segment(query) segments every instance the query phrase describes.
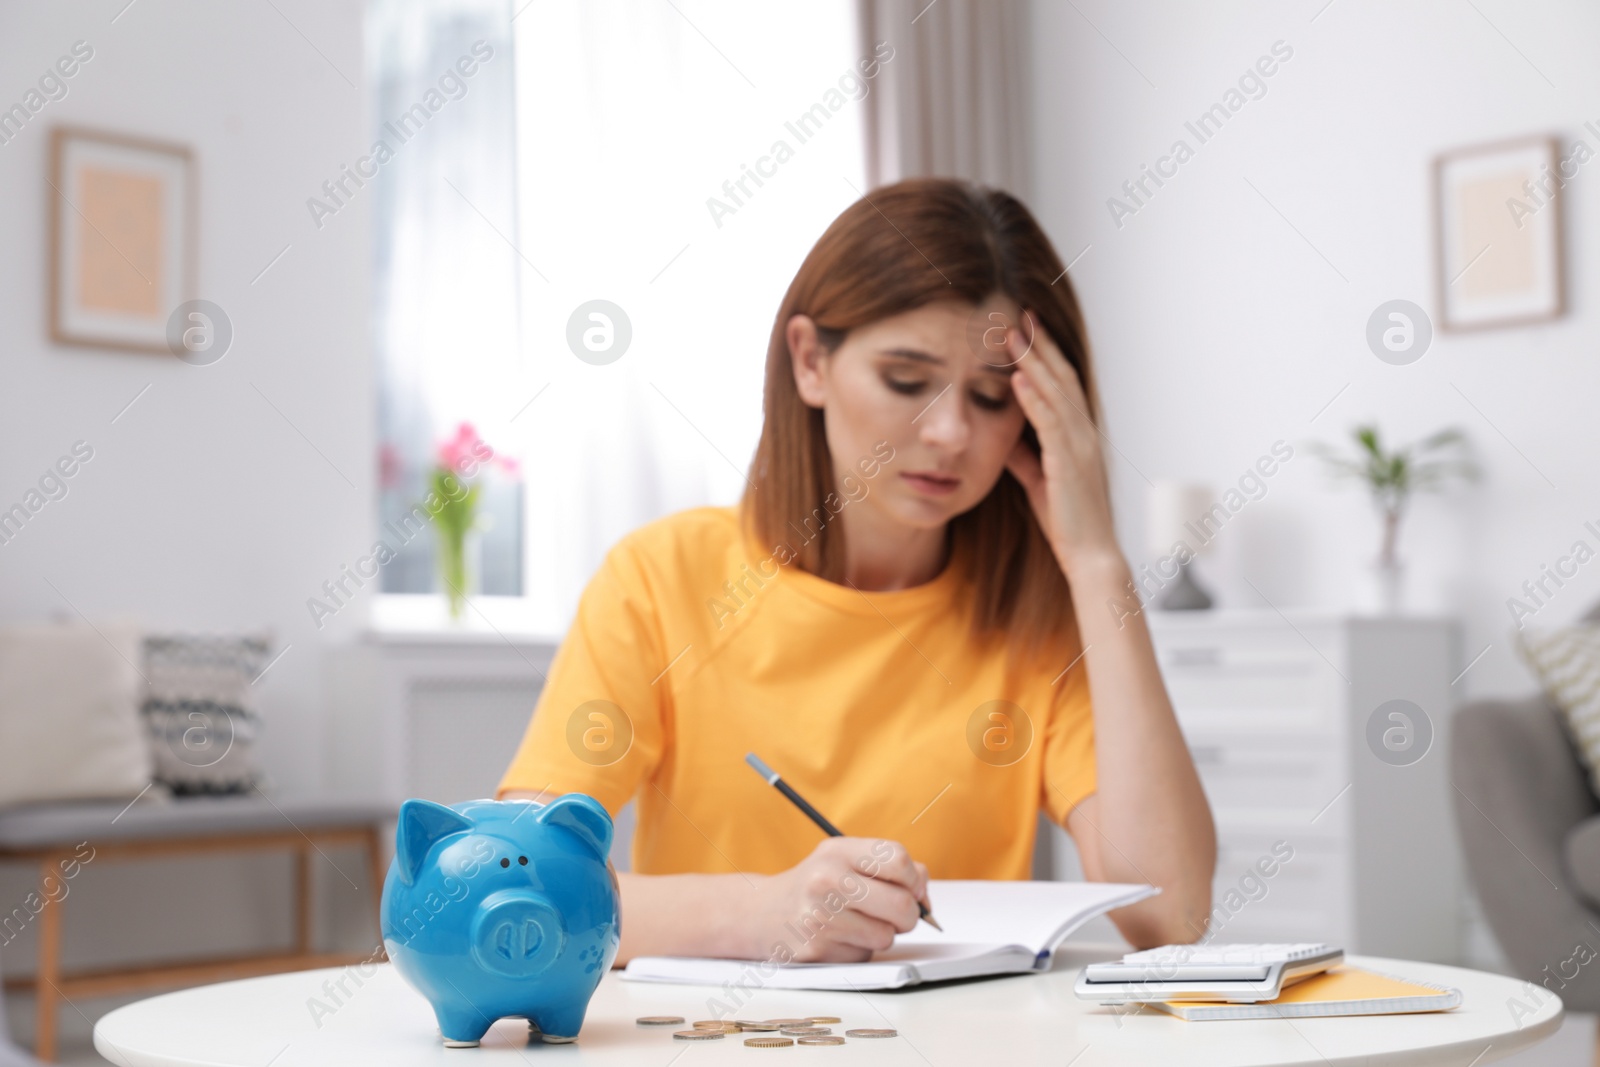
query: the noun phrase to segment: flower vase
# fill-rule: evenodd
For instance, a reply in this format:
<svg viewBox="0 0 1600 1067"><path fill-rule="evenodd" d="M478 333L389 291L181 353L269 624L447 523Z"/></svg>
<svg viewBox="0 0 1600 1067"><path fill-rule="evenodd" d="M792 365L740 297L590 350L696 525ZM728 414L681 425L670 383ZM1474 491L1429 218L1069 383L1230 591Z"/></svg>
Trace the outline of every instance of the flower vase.
<svg viewBox="0 0 1600 1067"><path fill-rule="evenodd" d="M1380 557L1371 564L1372 583L1377 610L1382 615L1398 615L1403 611L1405 598L1405 564L1397 559Z"/></svg>
<svg viewBox="0 0 1600 1067"><path fill-rule="evenodd" d="M454 624L462 623L469 598L478 594L481 590L482 536L475 527L456 532L447 528L440 531L438 547L438 562L441 591L447 599L450 621Z"/></svg>

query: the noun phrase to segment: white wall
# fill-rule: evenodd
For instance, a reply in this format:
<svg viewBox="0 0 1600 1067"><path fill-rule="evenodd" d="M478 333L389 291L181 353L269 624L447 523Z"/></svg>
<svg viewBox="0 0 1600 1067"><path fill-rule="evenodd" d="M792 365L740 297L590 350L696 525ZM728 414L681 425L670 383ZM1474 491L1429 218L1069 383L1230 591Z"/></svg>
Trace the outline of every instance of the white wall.
<svg viewBox="0 0 1600 1067"><path fill-rule="evenodd" d="M263 680L265 758L285 789L320 785L316 634L304 601L371 541L372 396L367 348L367 228L362 211L343 211L316 231L304 202L366 143L359 3L286 0L274 7L186 2L137 3L111 22L126 0L89 4L10 4L0 11L0 100L9 106L74 40L87 40L95 54L70 81L67 98L48 105L0 155L0 322L0 502L18 501L49 464L81 437L96 449L64 499L48 504L0 553L0 616L27 620L77 608L94 620L128 615L156 626L208 631L271 628L291 649ZM167 356L65 347L48 341L45 317L49 125L75 124L190 144L199 186L199 294L223 306L236 332L230 352L214 366L194 367ZM151 388L112 425L112 418L148 384ZM265 275L256 276L287 244L291 249Z"/></svg>
<svg viewBox="0 0 1600 1067"><path fill-rule="evenodd" d="M1593 62L1600 9L1576 1L1518 5L1507 0L1389 4L1371 0L1192 4L1035 1L1031 7L1035 210L1068 261L1090 246L1071 273L1086 312L1102 378L1119 526L1129 552L1142 561L1143 475L1231 483L1280 437L1296 447L1296 457L1269 481L1269 493L1228 522L1209 567L1228 606L1263 606L1248 580L1274 605L1360 605L1365 563L1378 549L1377 521L1359 489L1332 487L1302 442L1343 438L1349 425L1372 417L1397 442L1459 424L1474 436L1487 476L1477 488L1419 501L1401 537L1418 609L1458 613L1466 620L1463 662L1493 646L1456 686L1467 696L1531 693L1535 685L1514 652L1505 601L1582 536L1584 520L1600 519L1599 365L1592 344L1598 318L1590 295L1597 249L1600 164L1590 164L1565 191L1569 314L1551 324L1436 337L1423 360L1403 368L1380 363L1364 344L1365 321L1380 302L1407 297L1433 313L1430 162L1440 150L1539 133L1598 142L1581 124L1600 117L1600 75ZM1105 202L1181 137L1197 145L1182 125L1200 114L1281 38L1294 52L1251 100L1119 229ZM1592 563L1562 589L1534 621L1567 622L1600 598L1600 563Z"/></svg>
<svg viewBox="0 0 1600 1067"><path fill-rule="evenodd" d="M0 553L0 621L42 618L77 608L94 620L129 616L159 627L197 631L271 630L290 650L262 681L263 758L279 788L298 792L333 783L322 758L319 643L357 623L357 603L316 634L304 601L372 541L372 394L368 352L366 207L359 201L315 230L304 201L368 144L359 0L274 0L274 4L219 4L193 0L98 0L71 4L8 3L0 7L0 107L18 101L44 70L81 38L95 54L0 156L0 500L9 507L79 438L96 450L63 499L50 503ZM222 362L199 369L170 357L63 347L46 339L47 128L62 122L187 143L194 151L199 184L199 292L230 315L236 339ZM286 937L287 866L230 864L94 872L73 891L68 963L196 945L215 951ZM21 899L30 877L12 868L0 882L1 901ZM31 970L31 941L6 949L7 967ZM112 419L147 384L150 390L112 425ZM287 244L291 249L264 276L256 277ZM62 1020L69 1029L81 1022L69 1009Z"/></svg>

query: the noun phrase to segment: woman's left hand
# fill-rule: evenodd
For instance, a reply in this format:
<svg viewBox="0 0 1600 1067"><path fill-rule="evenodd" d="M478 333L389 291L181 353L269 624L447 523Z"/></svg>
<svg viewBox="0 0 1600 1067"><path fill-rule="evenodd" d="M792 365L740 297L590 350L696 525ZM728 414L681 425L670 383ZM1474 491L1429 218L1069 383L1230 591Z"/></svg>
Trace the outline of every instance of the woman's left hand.
<svg viewBox="0 0 1600 1067"><path fill-rule="evenodd" d="M1007 468L1021 482L1044 532L1069 580L1078 567L1101 559L1120 558L1110 513L1108 485L1098 429L1090 419L1088 402L1077 373L1035 316L1025 309L1025 329L1009 328L1006 341L1017 364L1010 383L1023 412L1035 429L1042 453L1036 457L1021 437L1007 460Z"/></svg>

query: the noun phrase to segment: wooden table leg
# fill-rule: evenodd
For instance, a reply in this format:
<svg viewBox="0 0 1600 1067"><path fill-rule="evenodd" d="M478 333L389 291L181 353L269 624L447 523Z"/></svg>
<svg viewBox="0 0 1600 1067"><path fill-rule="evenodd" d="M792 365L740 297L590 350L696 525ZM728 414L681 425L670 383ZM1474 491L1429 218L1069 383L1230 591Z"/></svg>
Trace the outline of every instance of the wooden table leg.
<svg viewBox="0 0 1600 1067"><path fill-rule="evenodd" d="M310 952L312 936L312 918L311 867L308 843L303 843L292 849L295 909L295 941L296 951L303 955Z"/></svg>
<svg viewBox="0 0 1600 1067"><path fill-rule="evenodd" d="M53 880L61 888L57 856L48 854L41 863L39 896L44 903L40 916L36 987L35 1056L43 1062L54 1062L57 1055L58 1000L60 996L58 983L61 973L62 923L65 894L58 900L52 900L49 883Z"/></svg>
<svg viewBox="0 0 1600 1067"><path fill-rule="evenodd" d="M378 943L382 945L381 912L383 889L386 872L381 863L381 843L378 826L371 826L366 831L365 847L368 876L371 885L374 910L373 920L378 934Z"/></svg>

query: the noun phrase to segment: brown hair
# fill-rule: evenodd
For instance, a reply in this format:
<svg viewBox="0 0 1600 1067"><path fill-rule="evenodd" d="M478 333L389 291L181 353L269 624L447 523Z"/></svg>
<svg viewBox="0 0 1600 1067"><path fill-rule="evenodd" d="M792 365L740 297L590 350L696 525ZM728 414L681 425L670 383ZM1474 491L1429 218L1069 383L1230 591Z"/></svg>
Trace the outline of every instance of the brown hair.
<svg viewBox="0 0 1600 1067"><path fill-rule="evenodd" d="M1099 405L1082 314L1059 257L1026 206L1006 192L954 179L909 179L871 192L840 213L808 254L785 295L772 328L767 355L763 426L741 510L750 533L763 545L791 542L789 523L798 528L837 490L821 412L799 397L785 330L796 313L813 318L824 346L832 352L850 330L940 300L977 304L1002 293L1034 313L1080 376L1092 421L1099 424ZM1029 656L1069 651L1077 635L1070 590L1019 482L1007 470L981 502L949 523L953 563L964 566L974 638L1006 637L1008 649ZM843 529L824 521L816 537L794 547L796 563L809 572L836 582L843 578Z"/></svg>

